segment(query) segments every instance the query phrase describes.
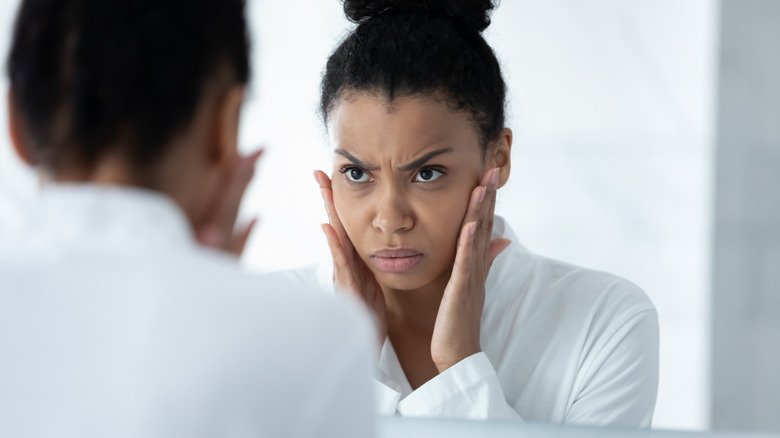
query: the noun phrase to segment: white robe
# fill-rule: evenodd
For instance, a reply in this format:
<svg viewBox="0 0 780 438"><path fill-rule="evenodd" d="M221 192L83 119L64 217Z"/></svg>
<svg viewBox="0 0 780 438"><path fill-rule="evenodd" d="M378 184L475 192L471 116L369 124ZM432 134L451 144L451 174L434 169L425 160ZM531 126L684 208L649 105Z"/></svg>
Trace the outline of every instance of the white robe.
<svg viewBox="0 0 780 438"><path fill-rule="evenodd" d="M494 262L486 283L486 298L481 324L481 352L464 359L415 390L409 384L389 340L385 340L379 359L376 383L379 413L429 417L453 417L477 419L512 419L524 421L650 427L657 397L659 357L659 331L655 307L643 291L633 284L616 276L567 264L533 254L524 248L502 218L495 217L494 237L506 237L514 242ZM331 264L324 263L318 266L285 272L290 278L333 293Z"/></svg>
<svg viewBox="0 0 780 438"><path fill-rule="evenodd" d="M48 187L37 202L0 222L0 437L311 437L372 437L375 432L371 378L373 370L370 323L358 306L302 290L277 276L252 276L241 271L235 259L197 246L182 211L168 199L151 191L76 185Z"/></svg>

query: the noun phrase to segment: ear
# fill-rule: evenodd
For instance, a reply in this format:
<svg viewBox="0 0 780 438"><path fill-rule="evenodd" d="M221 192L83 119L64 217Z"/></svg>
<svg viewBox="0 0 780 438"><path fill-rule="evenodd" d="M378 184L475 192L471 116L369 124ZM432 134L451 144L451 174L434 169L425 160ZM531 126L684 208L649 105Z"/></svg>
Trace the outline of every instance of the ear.
<svg viewBox="0 0 780 438"><path fill-rule="evenodd" d="M238 133L240 114L245 93L245 86L234 85L229 87L222 97L218 102L215 113L214 126L212 141L212 156L219 165L231 163L237 158L238 152Z"/></svg>
<svg viewBox="0 0 780 438"><path fill-rule="evenodd" d="M12 90L9 88L7 95L8 123L9 134L13 148L17 155L22 161L31 166L35 166L36 164L32 157L27 139L25 133L25 129L22 116L20 111L15 103Z"/></svg>
<svg viewBox="0 0 780 438"><path fill-rule="evenodd" d="M507 182L509 178L511 167L511 149L513 138L512 130L508 128L504 128L499 134L497 138L492 145L490 149L490 161L493 166L500 168L499 183L499 188L504 186Z"/></svg>

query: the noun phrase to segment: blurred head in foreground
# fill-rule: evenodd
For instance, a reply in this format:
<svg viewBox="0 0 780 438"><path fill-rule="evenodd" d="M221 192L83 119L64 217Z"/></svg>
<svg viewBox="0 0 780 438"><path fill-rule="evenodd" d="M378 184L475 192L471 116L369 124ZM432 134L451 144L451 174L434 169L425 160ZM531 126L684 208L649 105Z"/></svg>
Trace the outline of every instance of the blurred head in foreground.
<svg viewBox="0 0 780 438"><path fill-rule="evenodd" d="M244 90L249 78L249 44L242 0L198 0L184 3L170 0L24 0L20 6L6 68L10 81L8 99L10 132L15 149L22 159L37 168L45 179L61 182L87 182L144 187L162 192L174 198L194 224L208 209L208 201L218 189L221 173L236 159L238 121Z"/></svg>

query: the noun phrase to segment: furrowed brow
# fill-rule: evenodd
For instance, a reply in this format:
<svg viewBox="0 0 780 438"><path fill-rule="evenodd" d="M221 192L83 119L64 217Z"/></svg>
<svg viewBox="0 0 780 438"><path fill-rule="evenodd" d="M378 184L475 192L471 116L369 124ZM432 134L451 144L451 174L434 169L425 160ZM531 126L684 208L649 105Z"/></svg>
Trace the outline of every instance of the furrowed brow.
<svg viewBox="0 0 780 438"><path fill-rule="evenodd" d="M337 154L342 156L346 158L351 162L362 169L369 170L373 171L378 169L378 166L365 163L350 153L345 150L341 149L336 149L334 152Z"/></svg>
<svg viewBox="0 0 780 438"><path fill-rule="evenodd" d="M405 171L409 171L417 168L423 165L430 160L435 157L447 153L454 151L452 148L442 148L428 153L417 159L409 163L399 167L399 169Z"/></svg>

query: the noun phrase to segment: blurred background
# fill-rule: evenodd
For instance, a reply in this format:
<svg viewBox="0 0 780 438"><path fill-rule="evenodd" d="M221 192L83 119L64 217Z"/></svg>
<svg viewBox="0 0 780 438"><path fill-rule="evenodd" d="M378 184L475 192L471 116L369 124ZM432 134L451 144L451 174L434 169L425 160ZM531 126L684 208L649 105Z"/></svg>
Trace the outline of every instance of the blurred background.
<svg viewBox="0 0 780 438"><path fill-rule="evenodd" d="M731 428L780 429L780 385L775 375L780 367L780 318L779 277L768 274L780 267L780 246L775 228L780 210L773 189L777 185L780 101L777 88L755 91L756 99L774 104L774 120L744 111L752 105L742 87L769 86L780 74L780 13L780 3L769 0L595 0L504 0L493 14L493 23L485 34L502 64L509 91L508 125L515 133L511 183L500 193L497 211L509 221L525 246L536 253L624 276L644 288L659 310L661 332L661 375L654 427L690 429ZM249 14L254 40L254 74L252 88L243 116L241 143L246 152L263 144L268 150L244 202L242 218L258 215L261 220L242 261L251 270L266 271L314 263L328 256L318 224L326 219L311 170L329 167L330 152L317 110L319 79L327 56L352 25L345 20L338 0L250 0ZM0 194L7 200L24 200L35 192L35 179L13 155L4 130L0 138ZM0 48L5 58L17 0L0 0ZM746 162L743 130L757 145ZM760 194L744 179L753 177L763 190ZM755 245L764 245L763 256L752 256ZM754 47L746 59L740 59L743 47ZM2 99L0 118L6 119L6 105ZM758 118L762 124L755 129L749 126ZM773 375L775 384L760 380ZM3 74L0 84L5 91L7 82Z"/></svg>

